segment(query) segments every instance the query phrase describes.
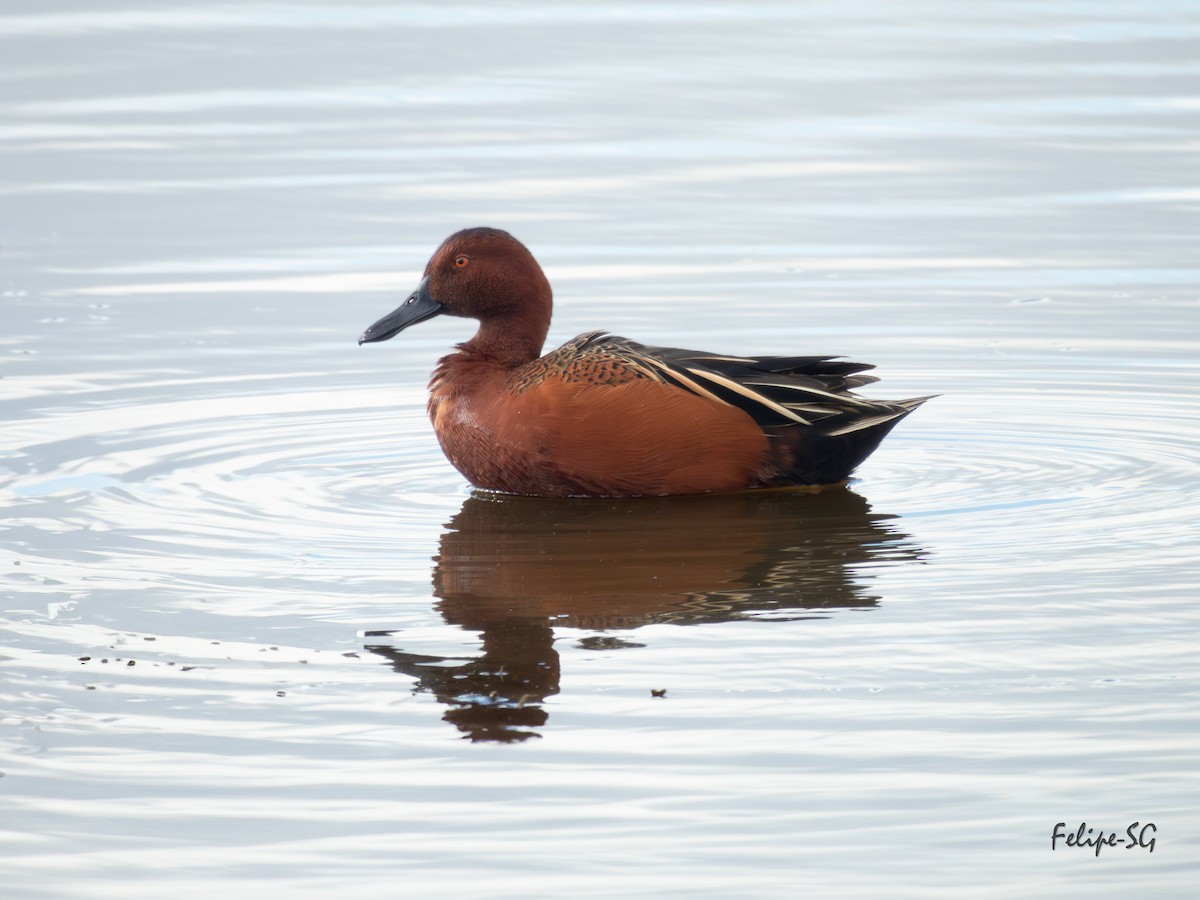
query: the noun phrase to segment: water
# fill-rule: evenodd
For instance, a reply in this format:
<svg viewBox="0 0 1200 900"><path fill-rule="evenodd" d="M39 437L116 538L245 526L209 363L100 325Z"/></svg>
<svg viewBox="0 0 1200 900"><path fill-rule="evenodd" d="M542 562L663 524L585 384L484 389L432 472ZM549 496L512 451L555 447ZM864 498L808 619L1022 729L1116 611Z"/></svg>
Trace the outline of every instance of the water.
<svg viewBox="0 0 1200 900"><path fill-rule="evenodd" d="M1193 4L789 4L220 6L8 2L0 19L0 516L4 643L0 661L0 837L7 897L454 894L460 896L1191 896L1200 871L1196 633L1200 279L1195 254L1200 19ZM474 223L510 228L537 253L557 289L552 343L598 327L650 343L747 353L840 353L880 365L879 397L942 393L898 428L845 492L580 503L474 495L440 455L423 412L425 377L466 323L437 319L385 345L357 348L356 336L411 288L426 257L446 233ZM1056 823L1140 835L1149 846L1050 849Z"/></svg>

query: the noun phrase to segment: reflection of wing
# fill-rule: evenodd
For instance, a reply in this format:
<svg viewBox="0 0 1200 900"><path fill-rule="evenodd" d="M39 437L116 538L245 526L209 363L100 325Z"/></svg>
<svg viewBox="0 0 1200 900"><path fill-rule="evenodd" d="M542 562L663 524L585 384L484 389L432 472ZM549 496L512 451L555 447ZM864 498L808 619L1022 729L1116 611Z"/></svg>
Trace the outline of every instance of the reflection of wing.
<svg viewBox="0 0 1200 900"><path fill-rule="evenodd" d="M818 493L788 491L623 500L560 500L477 494L466 501L443 535L434 581L446 621L469 626L501 609L508 615L554 617L560 624L597 628L631 627L651 622L731 621L762 610L805 610L874 605L878 598L867 593L862 567L874 561L918 559L919 551L895 528L893 517L874 514L860 496L842 488Z"/></svg>

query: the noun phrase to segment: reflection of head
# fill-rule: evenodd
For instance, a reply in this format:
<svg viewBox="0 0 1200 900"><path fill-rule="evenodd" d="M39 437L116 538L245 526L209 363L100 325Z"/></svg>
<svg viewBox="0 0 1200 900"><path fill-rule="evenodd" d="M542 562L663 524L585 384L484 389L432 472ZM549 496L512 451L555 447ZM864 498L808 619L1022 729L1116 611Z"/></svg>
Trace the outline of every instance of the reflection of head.
<svg viewBox="0 0 1200 900"><path fill-rule="evenodd" d="M367 644L367 649L386 657L396 670L417 679L413 690L431 693L448 706L444 718L473 740L520 741L535 735L529 728L545 724L547 713L540 704L549 696L557 693L560 675L558 654L553 649L553 632L547 621L517 617L492 621L482 632L482 655L476 658L453 659L408 653L388 644Z"/></svg>
<svg viewBox="0 0 1200 900"><path fill-rule="evenodd" d="M552 625L605 630L630 629L649 623L693 624L736 620L771 611L771 619L812 617L817 609L874 606L879 599L865 591L869 563L914 561L920 554L894 526L894 517L873 514L863 498L843 488L816 493L789 491L624 500L562 500L478 494L469 498L443 533L433 578L438 609L447 622L482 633L483 656L457 665L404 653L392 644L368 647L388 658L398 670L417 678L417 686L454 707L445 716L474 739L513 739L530 735L524 728L543 723L546 714L536 704L558 691L559 659L554 649Z"/></svg>

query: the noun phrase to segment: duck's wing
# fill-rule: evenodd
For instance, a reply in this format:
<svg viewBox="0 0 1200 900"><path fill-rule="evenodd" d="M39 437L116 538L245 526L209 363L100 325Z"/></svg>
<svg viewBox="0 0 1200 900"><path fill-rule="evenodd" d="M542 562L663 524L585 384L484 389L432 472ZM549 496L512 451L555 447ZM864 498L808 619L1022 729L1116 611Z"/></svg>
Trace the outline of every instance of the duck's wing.
<svg viewBox="0 0 1200 900"><path fill-rule="evenodd" d="M861 374L875 367L830 356L733 356L683 349L651 346L601 332L592 332L576 338L545 359L559 358L559 364L622 377L647 377L745 411L764 430L788 426L822 424L819 430L829 435L841 435L899 420L923 403L928 397L897 401L870 400L853 394L853 389L879 381L875 376Z"/></svg>

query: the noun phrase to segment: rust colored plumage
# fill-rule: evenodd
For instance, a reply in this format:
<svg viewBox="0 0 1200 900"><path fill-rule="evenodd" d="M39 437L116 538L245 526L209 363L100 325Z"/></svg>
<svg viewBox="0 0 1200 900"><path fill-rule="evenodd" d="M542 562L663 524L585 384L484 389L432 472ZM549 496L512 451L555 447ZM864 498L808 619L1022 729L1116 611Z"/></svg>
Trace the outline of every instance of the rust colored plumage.
<svg viewBox="0 0 1200 900"><path fill-rule="evenodd" d="M827 357L744 357L648 346L601 332L587 333L540 357L553 306L550 285L530 252L512 236L496 229L474 228L453 234L435 252L416 291L398 309L368 328L359 343L385 340L414 323L441 313L479 319L478 333L439 362L430 383L429 413L441 446L451 463L476 486L505 492L549 496L628 496L679 494L842 482L877 446L894 425L928 398L891 402L862 399L851 390L877 380L861 373L873 367Z"/></svg>

